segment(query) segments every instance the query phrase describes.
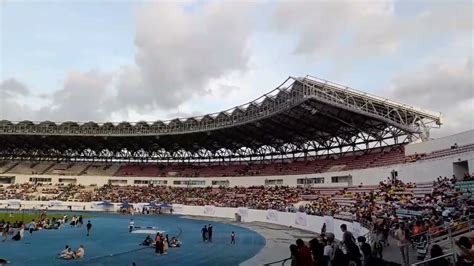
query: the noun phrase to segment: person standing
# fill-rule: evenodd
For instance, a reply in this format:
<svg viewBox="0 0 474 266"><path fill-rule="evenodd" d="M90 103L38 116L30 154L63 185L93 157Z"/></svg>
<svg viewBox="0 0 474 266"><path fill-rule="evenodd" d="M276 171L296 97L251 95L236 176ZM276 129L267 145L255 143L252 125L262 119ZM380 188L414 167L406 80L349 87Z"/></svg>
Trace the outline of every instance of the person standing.
<svg viewBox="0 0 474 266"><path fill-rule="evenodd" d="M158 248L159 250L159 254L162 255L163 255L164 251L164 238L162 234L160 234L159 237L159 241L157 241Z"/></svg>
<svg viewBox="0 0 474 266"><path fill-rule="evenodd" d="M25 238L24 237L24 235L25 225L23 224L21 224L19 231L21 239Z"/></svg>
<svg viewBox="0 0 474 266"><path fill-rule="evenodd" d="M92 225L90 221L91 220L89 220L86 226L87 230L87 236L90 236L90 232L92 227Z"/></svg>
<svg viewBox="0 0 474 266"><path fill-rule="evenodd" d="M78 219L78 225L80 228L83 224L83 218L81 214Z"/></svg>
<svg viewBox="0 0 474 266"><path fill-rule="evenodd" d="M163 241L163 254L166 255L168 254L168 250L169 246L168 238L164 238Z"/></svg>
<svg viewBox="0 0 474 266"><path fill-rule="evenodd" d="M208 241L211 242L212 242L213 227L210 223L208 226Z"/></svg>
<svg viewBox="0 0 474 266"><path fill-rule="evenodd" d="M208 230L206 225L205 224L201 231L202 235L203 242L206 242L208 234Z"/></svg>
<svg viewBox="0 0 474 266"><path fill-rule="evenodd" d="M298 255L298 264L296 265L307 266L313 266L314 264L314 262L311 254L311 250L307 247L302 239L297 239L296 242L297 249Z"/></svg>
<svg viewBox="0 0 474 266"><path fill-rule="evenodd" d="M160 244L159 244L161 240L161 238L158 232L155 238L155 252L157 256L160 255Z"/></svg>
<svg viewBox="0 0 474 266"><path fill-rule="evenodd" d="M350 231L347 230L347 226L346 224L342 224L340 227L342 232L343 232L342 241L344 244L352 242L355 243L355 239L353 235Z"/></svg>
<svg viewBox="0 0 474 266"><path fill-rule="evenodd" d="M325 236L326 232L326 223L323 223L323 226L322 226L320 235L323 236Z"/></svg>
<svg viewBox="0 0 474 266"><path fill-rule="evenodd" d="M394 233L394 238L397 240L397 244L400 250L402 257L404 266L408 266L409 264L409 243L408 235L405 229L405 225L402 223L400 223Z"/></svg>
<svg viewBox="0 0 474 266"><path fill-rule="evenodd" d="M134 222L132 218L129 223L129 233L131 233L133 231L134 227Z"/></svg>
<svg viewBox="0 0 474 266"><path fill-rule="evenodd" d="M232 231L231 236L231 242L229 243L234 244L236 243L236 235L234 231Z"/></svg>
<svg viewBox="0 0 474 266"><path fill-rule="evenodd" d="M298 247L294 244L293 244L289 246L291 258L291 266L297 266L298 264Z"/></svg>
<svg viewBox="0 0 474 266"><path fill-rule="evenodd" d="M6 224L5 224L3 228L2 229L2 242L5 242L7 240L8 234L8 228Z"/></svg>

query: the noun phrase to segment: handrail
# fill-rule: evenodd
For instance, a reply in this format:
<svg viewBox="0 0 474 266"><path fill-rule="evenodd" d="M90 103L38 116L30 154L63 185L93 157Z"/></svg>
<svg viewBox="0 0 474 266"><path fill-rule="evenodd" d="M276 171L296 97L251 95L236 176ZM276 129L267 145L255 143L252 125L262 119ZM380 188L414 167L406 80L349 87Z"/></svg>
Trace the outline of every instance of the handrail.
<svg viewBox="0 0 474 266"><path fill-rule="evenodd" d="M264 266L268 266L282 262L281 266L282 265L284 265L286 261L293 259L290 257L285 259L284 259L268 263L264 264Z"/></svg>
<svg viewBox="0 0 474 266"><path fill-rule="evenodd" d="M421 254L426 254L432 245L437 244L441 245L448 249L453 250L455 247L454 241L454 237L456 237L462 234L473 231L474 219L469 220L454 226L450 226L438 232L433 236L429 232L425 233L426 237L426 246L422 247L423 253ZM446 246L443 243L448 240L451 243ZM458 227L462 227L459 230L454 230Z"/></svg>
<svg viewBox="0 0 474 266"><path fill-rule="evenodd" d="M446 227L439 231L435 233L436 235L444 232L448 231L448 229L460 226L466 224L471 223L469 222L474 222L474 219L472 219L461 223L457 225L451 226ZM417 234L411 235L411 237L415 237L424 235L429 234L430 236L433 234L429 233L429 230L426 230ZM455 222L460 221L462 218L459 219L454 221Z"/></svg>
<svg viewBox="0 0 474 266"><path fill-rule="evenodd" d="M453 263L456 259L456 257L454 252L453 252L440 256L433 258L428 259L423 261L411 264L411 266L418 266L425 265L425 264L438 259L442 258L451 257L453 258Z"/></svg>
<svg viewBox="0 0 474 266"><path fill-rule="evenodd" d="M454 226L451 226L451 225L441 230L436 232L434 238L440 237L451 231L451 233L456 233L461 231L465 231L466 228L469 232L471 230L470 226L473 221L474 223L474 219L470 219L472 220L469 220ZM464 227L459 230L454 230L454 231L452 230L457 228L455 227L459 227L462 226ZM430 236L433 235L433 234L429 233ZM465 226L465 225L469 225L466 227L463 226Z"/></svg>

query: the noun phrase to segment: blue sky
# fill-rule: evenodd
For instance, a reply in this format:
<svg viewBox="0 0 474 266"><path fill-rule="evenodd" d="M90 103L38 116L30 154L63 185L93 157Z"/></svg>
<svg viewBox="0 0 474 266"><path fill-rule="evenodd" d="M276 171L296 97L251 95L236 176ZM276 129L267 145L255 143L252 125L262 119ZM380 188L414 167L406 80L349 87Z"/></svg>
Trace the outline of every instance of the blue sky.
<svg viewBox="0 0 474 266"><path fill-rule="evenodd" d="M274 88L290 75L301 76L308 74L396 100L441 112L449 118L446 127L441 135L473 128L472 58L473 52L472 2L468 1L265 1L253 2L231 1L187 1L183 2L147 1L1 1L1 65L0 118L15 120L65 120L94 121L153 120L202 114L223 110L251 100ZM441 81L458 97L448 97L452 102L441 102L434 95L443 95L444 88L432 87ZM25 88L26 93L11 93L18 87Z"/></svg>

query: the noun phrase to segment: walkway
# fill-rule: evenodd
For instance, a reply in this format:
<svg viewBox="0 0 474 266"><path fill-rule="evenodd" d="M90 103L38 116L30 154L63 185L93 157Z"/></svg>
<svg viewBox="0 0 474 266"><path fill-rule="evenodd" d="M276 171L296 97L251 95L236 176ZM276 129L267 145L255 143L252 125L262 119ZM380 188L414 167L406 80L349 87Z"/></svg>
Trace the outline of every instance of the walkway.
<svg viewBox="0 0 474 266"><path fill-rule="evenodd" d="M219 222L231 224L250 229L258 233L264 237L266 242L264 248L254 257L240 264L240 266L249 266L262 265L269 262L281 260L289 257L289 247L291 244L295 244L295 240L299 238L303 239L304 241L308 241L317 236L315 233L303 230L274 224L258 222L241 222L243 223L236 222L230 219L206 217L189 216L185 216L185 218Z"/></svg>

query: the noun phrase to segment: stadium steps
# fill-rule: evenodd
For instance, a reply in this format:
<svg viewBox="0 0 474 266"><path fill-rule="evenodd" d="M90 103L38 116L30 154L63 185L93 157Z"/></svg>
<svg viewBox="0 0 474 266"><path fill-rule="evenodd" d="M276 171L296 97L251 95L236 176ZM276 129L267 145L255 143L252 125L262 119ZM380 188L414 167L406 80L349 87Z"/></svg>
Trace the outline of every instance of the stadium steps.
<svg viewBox="0 0 474 266"><path fill-rule="evenodd" d="M79 174L79 176L85 175L90 167L92 166L92 164L88 164Z"/></svg>
<svg viewBox="0 0 474 266"><path fill-rule="evenodd" d="M0 173L3 174L7 173L8 172L14 168L19 164L20 164L19 160L18 162L10 162L5 165L4 164L3 170L0 170Z"/></svg>
<svg viewBox="0 0 474 266"><path fill-rule="evenodd" d="M40 174L45 174L46 173L57 164L53 163L52 163L42 171L41 170Z"/></svg>

